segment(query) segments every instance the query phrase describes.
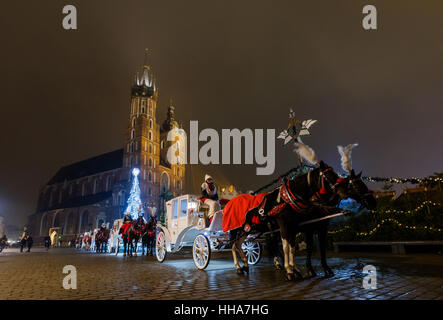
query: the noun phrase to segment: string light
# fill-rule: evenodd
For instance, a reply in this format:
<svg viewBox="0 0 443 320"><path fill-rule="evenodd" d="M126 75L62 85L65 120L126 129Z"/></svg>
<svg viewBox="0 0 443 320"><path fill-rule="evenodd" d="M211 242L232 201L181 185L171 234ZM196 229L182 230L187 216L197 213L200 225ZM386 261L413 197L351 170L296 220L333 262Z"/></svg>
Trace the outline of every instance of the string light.
<svg viewBox="0 0 443 320"><path fill-rule="evenodd" d="M428 201L424 201L414 209L410 210L398 210L394 209L382 210L369 210L369 212L376 214L376 213L383 214L383 213L390 214L412 214L416 213L420 211L427 206L438 207L443 205L443 204L439 202L435 202L427 200Z"/></svg>
<svg viewBox="0 0 443 320"><path fill-rule="evenodd" d="M424 230L432 232L442 232L443 230L439 228L436 228L428 226L411 226L405 225L392 218L386 218L388 219L383 219L378 225L371 230L366 232L356 232L355 234L358 236L366 236L374 234L381 226L387 222L391 222L397 224L398 227L400 227L411 230ZM330 234L336 234L344 231L350 228L349 226L345 226L344 228L337 230L327 232Z"/></svg>
<svg viewBox="0 0 443 320"><path fill-rule="evenodd" d="M408 183L416 184L420 184L432 182L443 182L443 178L439 177L433 177L419 178L415 177L407 178L387 177L388 178L382 177L362 177L362 179L371 182L387 182L399 184Z"/></svg>

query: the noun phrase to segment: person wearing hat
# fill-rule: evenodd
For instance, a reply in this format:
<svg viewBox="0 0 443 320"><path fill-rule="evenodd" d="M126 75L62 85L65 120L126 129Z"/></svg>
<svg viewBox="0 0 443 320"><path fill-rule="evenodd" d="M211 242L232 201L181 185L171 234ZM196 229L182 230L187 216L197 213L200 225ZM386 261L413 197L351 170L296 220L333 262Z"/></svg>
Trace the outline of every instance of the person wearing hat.
<svg viewBox="0 0 443 320"><path fill-rule="evenodd" d="M123 224L132 222L132 216L131 218L130 212L126 212L124 215L123 222Z"/></svg>
<svg viewBox="0 0 443 320"><path fill-rule="evenodd" d="M221 209L218 196L217 189L214 182L212 177L206 173L204 182L201 186L202 192L202 202L209 206L208 219L211 221L215 213L216 212Z"/></svg>

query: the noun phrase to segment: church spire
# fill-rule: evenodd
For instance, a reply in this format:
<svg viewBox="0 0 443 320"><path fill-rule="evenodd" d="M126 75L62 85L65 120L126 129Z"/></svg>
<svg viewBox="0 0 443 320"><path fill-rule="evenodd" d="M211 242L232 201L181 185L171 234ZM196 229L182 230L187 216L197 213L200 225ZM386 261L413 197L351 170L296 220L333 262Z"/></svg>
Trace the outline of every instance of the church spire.
<svg viewBox="0 0 443 320"><path fill-rule="evenodd" d="M145 51L144 60L142 68L141 74L137 73L135 82L132 88L132 95L139 96L144 96L151 97L156 95L157 88L151 66L150 50L146 48Z"/></svg>

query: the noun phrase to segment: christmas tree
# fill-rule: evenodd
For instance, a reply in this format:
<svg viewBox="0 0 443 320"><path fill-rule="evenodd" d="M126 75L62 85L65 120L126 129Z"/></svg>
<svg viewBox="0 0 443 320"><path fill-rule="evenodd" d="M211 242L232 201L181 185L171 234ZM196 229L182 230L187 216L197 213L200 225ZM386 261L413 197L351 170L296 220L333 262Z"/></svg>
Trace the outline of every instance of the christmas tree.
<svg viewBox="0 0 443 320"><path fill-rule="evenodd" d="M126 211L124 212L129 212L134 220L144 213L140 196L140 190L138 178L138 173L139 175L140 171L138 168L134 168L132 171L133 178L133 182L128 201L127 200L128 205Z"/></svg>

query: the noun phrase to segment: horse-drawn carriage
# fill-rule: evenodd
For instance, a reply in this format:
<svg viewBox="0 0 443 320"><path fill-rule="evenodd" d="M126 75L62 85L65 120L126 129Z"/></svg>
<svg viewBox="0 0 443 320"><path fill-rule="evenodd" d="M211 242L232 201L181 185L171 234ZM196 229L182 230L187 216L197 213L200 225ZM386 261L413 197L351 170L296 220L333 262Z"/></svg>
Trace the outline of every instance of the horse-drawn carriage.
<svg viewBox="0 0 443 320"><path fill-rule="evenodd" d="M166 224L158 224L156 243L156 256L159 262L163 262L166 258L167 252L175 253L186 247L192 247L193 260L196 267L201 270L205 269L209 264L212 252L217 252L231 250L231 243L228 233L223 232L222 227L222 220L223 214L222 210L216 212L209 224L207 218L208 206L204 204L200 201L199 196L188 194L169 200L166 204ZM262 249L260 242L252 235L243 242L242 247L248 259L248 263L251 265L258 263L261 257Z"/></svg>

